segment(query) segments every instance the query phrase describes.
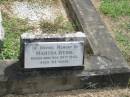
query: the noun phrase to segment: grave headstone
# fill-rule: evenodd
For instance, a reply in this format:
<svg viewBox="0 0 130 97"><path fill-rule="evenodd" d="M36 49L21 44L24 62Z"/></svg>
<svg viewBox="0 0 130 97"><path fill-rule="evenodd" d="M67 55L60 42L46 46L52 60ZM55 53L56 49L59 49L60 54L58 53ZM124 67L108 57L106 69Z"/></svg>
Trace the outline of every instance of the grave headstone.
<svg viewBox="0 0 130 97"><path fill-rule="evenodd" d="M36 35L29 33L25 33L21 36L22 40L23 52L24 62L24 68L44 68L61 67L68 67L79 66L83 66L84 62L84 53L85 37L86 37L84 33L80 32L76 32L78 33L74 33L62 35L54 34L50 35L44 34L40 35Z"/></svg>
<svg viewBox="0 0 130 97"><path fill-rule="evenodd" d="M4 35L5 34L4 29L2 25L2 15L0 10L0 48L1 48L3 43Z"/></svg>
<svg viewBox="0 0 130 97"><path fill-rule="evenodd" d="M2 24L2 15L0 10L0 40L3 40L4 38L4 30Z"/></svg>

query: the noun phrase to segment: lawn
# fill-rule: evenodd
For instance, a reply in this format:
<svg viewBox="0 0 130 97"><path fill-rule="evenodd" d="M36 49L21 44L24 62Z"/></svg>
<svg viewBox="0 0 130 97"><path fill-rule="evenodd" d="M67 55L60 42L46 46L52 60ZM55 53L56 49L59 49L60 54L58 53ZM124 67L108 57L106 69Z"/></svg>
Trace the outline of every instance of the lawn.
<svg viewBox="0 0 130 97"><path fill-rule="evenodd" d="M130 14L130 0L101 0L101 4L100 9L104 14L112 17L116 17L115 18L119 16L129 16Z"/></svg>

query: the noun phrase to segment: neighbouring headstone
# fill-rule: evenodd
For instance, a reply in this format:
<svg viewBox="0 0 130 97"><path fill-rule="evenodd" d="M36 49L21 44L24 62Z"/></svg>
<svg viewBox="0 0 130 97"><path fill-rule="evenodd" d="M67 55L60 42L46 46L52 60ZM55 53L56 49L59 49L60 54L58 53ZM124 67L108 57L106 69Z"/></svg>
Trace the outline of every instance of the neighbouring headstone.
<svg viewBox="0 0 130 97"><path fill-rule="evenodd" d="M1 48L3 43L4 35L5 34L4 29L2 25L2 15L0 10L0 48Z"/></svg>
<svg viewBox="0 0 130 97"><path fill-rule="evenodd" d="M21 48L23 49L22 51L24 59L24 68L44 68L61 67L68 67L79 66L83 66L84 62L84 52L85 38L85 34L81 32L77 32L77 33L66 34L62 35L54 34L49 35L45 34L40 35L36 35L29 33L25 33L21 36L22 42Z"/></svg>

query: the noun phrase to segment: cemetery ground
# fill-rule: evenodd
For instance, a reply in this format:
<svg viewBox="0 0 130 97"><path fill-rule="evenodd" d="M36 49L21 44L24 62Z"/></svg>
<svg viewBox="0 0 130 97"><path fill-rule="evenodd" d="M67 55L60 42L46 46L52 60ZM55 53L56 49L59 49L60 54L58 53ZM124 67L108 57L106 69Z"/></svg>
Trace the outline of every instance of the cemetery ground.
<svg viewBox="0 0 130 97"><path fill-rule="evenodd" d="M15 0L1 0L0 3L2 14L3 20L3 24L5 32L6 32L5 37L3 48L0 54L0 58L1 60L10 59L17 59L19 56L20 40L20 36L22 33L29 32L39 33L43 32L55 34L53 33L61 33L70 32L74 31L74 27L75 25L71 22L68 19L65 13L66 12L62 12L63 9L60 7L62 7L59 2L58 4L56 3L60 0L53 0L49 1L45 0L39 0L38 2L35 0L24 0L23 4L19 1ZM51 11L51 9L57 10L58 12L52 12L48 13L48 11ZM46 11L45 14L40 12L42 11L39 10L45 10ZM25 2L28 1L29 3ZM48 7L51 6L51 8ZM59 12L60 9L61 12ZM33 15L34 17L31 16ZM27 10L27 14L26 12ZM36 15L37 14L39 15ZM21 18L18 18L19 17Z"/></svg>
<svg viewBox="0 0 130 97"><path fill-rule="evenodd" d="M115 40L115 41L128 62L129 64L130 62L130 5L130 0L91 0L95 6L97 10L100 14L102 18L102 19L105 23L111 34ZM11 37L5 39L4 49L2 53L0 55L0 59L10 59L14 58L14 59L18 57L19 49L19 38L20 34L26 31L31 30L35 30L35 29L32 25L28 25L26 19L25 20L23 19L11 18L4 12L2 13L4 22L3 23L4 28L5 26L6 37ZM129 85L127 89L113 88L115 89L110 88L106 89L86 90L78 90L61 92L51 93L38 94L24 95L8 95L5 97L130 97L130 92ZM41 23L40 26L41 27L47 26L47 30L51 28L53 27L52 31L57 32L57 26L53 26L56 24L51 24L47 22L45 23ZM71 23L66 23L65 30L67 27L67 30L72 31L74 30ZM56 21L58 20L58 24L63 21L63 17L59 17ZM4 3L4 0L0 1L0 2L0 3ZM63 25L62 28L64 28ZM64 30L59 30L62 31ZM14 32L16 33L11 33Z"/></svg>

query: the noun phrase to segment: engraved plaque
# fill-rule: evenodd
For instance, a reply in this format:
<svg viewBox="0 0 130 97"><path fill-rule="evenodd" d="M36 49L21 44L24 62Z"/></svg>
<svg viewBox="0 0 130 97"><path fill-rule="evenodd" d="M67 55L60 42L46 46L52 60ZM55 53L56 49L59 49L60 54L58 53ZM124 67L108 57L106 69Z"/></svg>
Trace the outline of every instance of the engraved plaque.
<svg viewBox="0 0 130 97"><path fill-rule="evenodd" d="M58 67L66 67L79 66L83 66L83 60L84 54L83 56L84 50L84 42L33 42L31 43L25 43L24 61L24 67L27 68L41 68Z"/></svg>

